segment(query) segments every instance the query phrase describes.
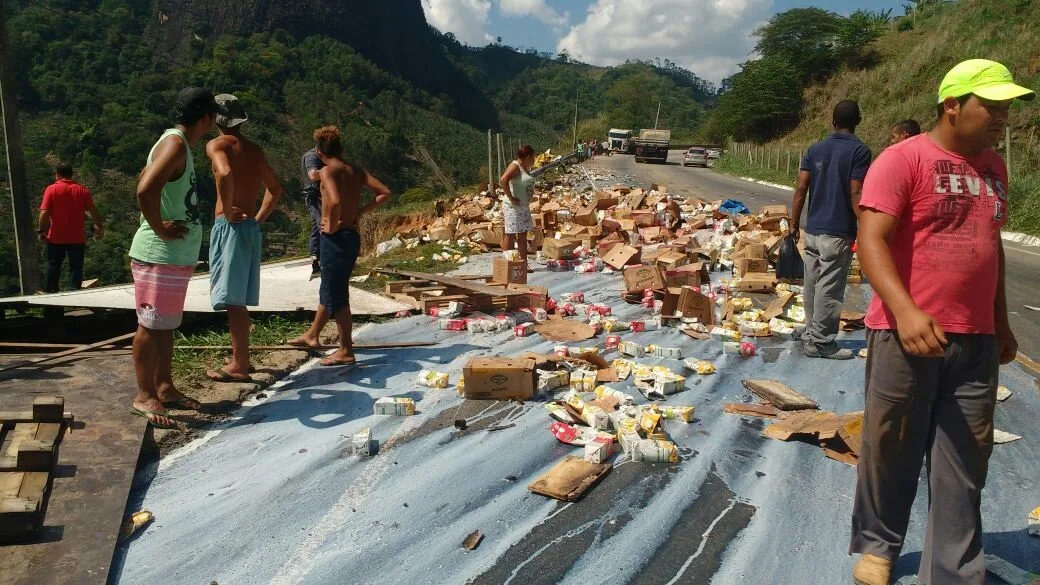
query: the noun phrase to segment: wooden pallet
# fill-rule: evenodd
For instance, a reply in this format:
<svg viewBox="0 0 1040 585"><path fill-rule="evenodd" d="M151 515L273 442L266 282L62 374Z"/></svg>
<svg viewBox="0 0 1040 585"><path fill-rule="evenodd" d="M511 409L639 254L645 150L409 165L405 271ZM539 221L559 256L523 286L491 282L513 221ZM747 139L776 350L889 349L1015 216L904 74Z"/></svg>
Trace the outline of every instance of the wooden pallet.
<svg viewBox="0 0 1040 585"><path fill-rule="evenodd" d="M64 399L60 397L39 397L34 400L32 411L22 412L0 412L0 536L7 537L32 531L42 526L54 468L58 459L58 450L63 436L73 419L72 414L64 412Z"/></svg>
<svg viewBox="0 0 1040 585"><path fill-rule="evenodd" d="M466 287L440 283L417 277L409 277L408 279L391 281L386 284L385 293L396 300L407 304L424 313L428 313L431 308L443 307L454 301L465 303L474 310L481 311L507 310L525 307L526 298L512 291L507 291L504 285L489 283L491 276L459 276L454 279L478 284L478 287ZM496 293L500 290L502 294L491 294L492 290ZM479 288L480 292L472 289Z"/></svg>

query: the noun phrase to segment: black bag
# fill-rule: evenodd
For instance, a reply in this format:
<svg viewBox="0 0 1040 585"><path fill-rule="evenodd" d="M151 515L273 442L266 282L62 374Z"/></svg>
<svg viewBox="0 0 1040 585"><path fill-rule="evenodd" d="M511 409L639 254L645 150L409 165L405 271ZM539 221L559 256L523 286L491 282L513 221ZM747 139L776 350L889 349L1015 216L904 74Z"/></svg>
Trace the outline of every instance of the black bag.
<svg viewBox="0 0 1040 585"><path fill-rule="evenodd" d="M804 277L804 265L803 260L798 251L796 243L794 239L790 237L786 237L781 244L779 251L779 258L776 269L777 278L783 280L802 280Z"/></svg>

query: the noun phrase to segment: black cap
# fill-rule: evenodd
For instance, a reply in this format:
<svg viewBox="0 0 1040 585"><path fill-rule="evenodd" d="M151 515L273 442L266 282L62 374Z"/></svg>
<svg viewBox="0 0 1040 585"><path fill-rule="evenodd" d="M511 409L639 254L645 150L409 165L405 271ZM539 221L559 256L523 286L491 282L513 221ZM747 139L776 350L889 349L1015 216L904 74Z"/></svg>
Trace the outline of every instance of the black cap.
<svg viewBox="0 0 1040 585"><path fill-rule="evenodd" d="M174 108L175 115L178 121L192 123L207 114L227 114L226 110L217 103L213 94L210 90L199 87L191 87L180 90Z"/></svg>

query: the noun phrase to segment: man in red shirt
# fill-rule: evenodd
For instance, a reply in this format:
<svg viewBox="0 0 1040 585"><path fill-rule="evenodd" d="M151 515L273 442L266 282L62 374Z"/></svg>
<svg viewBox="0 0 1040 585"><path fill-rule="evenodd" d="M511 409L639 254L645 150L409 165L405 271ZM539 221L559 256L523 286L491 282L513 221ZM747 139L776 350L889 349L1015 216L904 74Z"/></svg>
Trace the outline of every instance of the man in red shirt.
<svg viewBox="0 0 1040 585"><path fill-rule="evenodd" d="M1004 254L999 233L1007 221L1007 168L993 147L1003 135L1013 99L1033 100L1035 92L1015 85L1006 66L977 58L957 65L944 78L938 96L938 123L930 133L916 136L886 148L868 172L863 189L858 248L863 268L876 292L867 313L869 355L866 367L865 412L849 553L863 553L852 574L858 585L890 585L892 566L903 545L923 459L927 456L930 501L927 527L918 578L923 585L983 585L985 578L980 505L993 443L993 418L999 365L1015 359L1018 345L1008 323L1004 281Z"/></svg>
<svg viewBox="0 0 1040 585"><path fill-rule="evenodd" d="M84 222L86 213L90 214L94 224L96 238L102 238L104 231L102 220L88 189L72 180L73 170L69 163L60 162L55 167L55 182L44 190L39 221L40 240L46 242L47 263L46 280L46 292L57 292L59 288L60 273L66 254L69 259L71 281L73 290L80 290L83 279L83 268L86 238Z"/></svg>

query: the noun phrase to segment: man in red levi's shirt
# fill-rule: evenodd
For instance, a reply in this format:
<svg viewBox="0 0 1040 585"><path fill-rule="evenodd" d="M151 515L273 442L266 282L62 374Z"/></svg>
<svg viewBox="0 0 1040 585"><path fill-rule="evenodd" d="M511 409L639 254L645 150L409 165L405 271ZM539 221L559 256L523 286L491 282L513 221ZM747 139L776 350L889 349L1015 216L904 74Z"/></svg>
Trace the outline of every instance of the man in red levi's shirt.
<svg viewBox="0 0 1040 585"><path fill-rule="evenodd" d="M863 189L858 247L862 266L876 293L867 314L869 356L866 367L865 412L849 553L863 553L852 575L858 585L890 585L892 566L903 545L923 459L927 456L930 499L928 521L918 580L925 585L983 585L985 578L980 505L993 443L993 417L999 364L1014 360L1018 345L1008 323L1004 283L1004 255L999 231L1007 222L1007 171L1004 161L992 148L1003 135L1013 99L1033 100L1034 92L1014 84L1009 70L999 63L977 59L958 64L944 78L938 96L938 123L930 133L916 136L885 149L868 172Z"/></svg>
<svg viewBox="0 0 1040 585"><path fill-rule="evenodd" d="M74 171L69 164L62 162L55 166L55 182L45 189L40 210L39 227L40 239L46 243L47 264L45 290L49 292L57 292L59 288L60 273L65 257L69 257L70 275L73 290L81 289L86 238L84 222L85 216L89 212L95 227L95 235L98 239L103 236L104 231L101 217L87 188L71 179Z"/></svg>

